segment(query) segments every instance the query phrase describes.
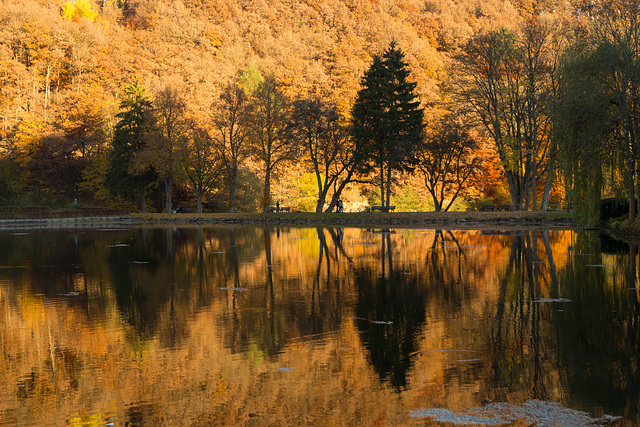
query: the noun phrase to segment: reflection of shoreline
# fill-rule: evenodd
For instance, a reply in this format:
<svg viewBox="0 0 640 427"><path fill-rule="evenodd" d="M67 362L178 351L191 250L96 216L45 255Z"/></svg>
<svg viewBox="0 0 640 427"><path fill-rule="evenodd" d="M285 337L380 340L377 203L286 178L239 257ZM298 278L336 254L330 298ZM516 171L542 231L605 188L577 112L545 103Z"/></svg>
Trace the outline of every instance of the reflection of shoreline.
<svg viewBox="0 0 640 427"><path fill-rule="evenodd" d="M276 214L250 213L182 214L136 214L117 216L56 218L29 218L0 220L0 230L53 229L94 229L107 227L126 228L138 226L171 227L178 226L182 227L212 225L267 225L312 226L316 225L329 226L371 227L416 228L435 227L449 229L470 229L499 231L536 227L570 229L575 227L572 217L565 213L549 212L410 212L388 213L294 213Z"/></svg>

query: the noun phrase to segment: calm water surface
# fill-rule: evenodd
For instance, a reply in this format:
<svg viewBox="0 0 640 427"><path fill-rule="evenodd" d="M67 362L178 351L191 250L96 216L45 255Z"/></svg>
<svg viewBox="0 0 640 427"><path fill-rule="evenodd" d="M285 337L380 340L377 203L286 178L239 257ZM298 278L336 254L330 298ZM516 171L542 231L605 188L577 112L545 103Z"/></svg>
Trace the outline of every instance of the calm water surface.
<svg viewBox="0 0 640 427"><path fill-rule="evenodd" d="M420 409L441 408L458 411L492 402L518 404L537 399L600 417L606 414L624 417L626 425L640 425L640 292L637 281L636 248L606 240L596 233L569 231L458 231L414 229L212 227L203 228L0 233L0 425L188 425L363 425L389 425L426 423L410 416Z"/></svg>

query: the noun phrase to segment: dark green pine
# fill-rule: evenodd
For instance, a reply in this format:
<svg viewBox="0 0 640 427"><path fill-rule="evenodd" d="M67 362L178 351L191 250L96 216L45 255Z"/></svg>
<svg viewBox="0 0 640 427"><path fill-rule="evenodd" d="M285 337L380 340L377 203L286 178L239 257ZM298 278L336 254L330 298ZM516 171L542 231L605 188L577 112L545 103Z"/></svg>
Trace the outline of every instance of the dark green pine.
<svg viewBox="0 0 640 427"><path fill-rule="evenodd" d="M409 72L408 65L404 60L404 53L392 42L382 55L375 55L370 67L363 76L362 83L352 110L352 134L362 161L361 173L368 173L380 168L381 181L385 179L383 171L394 170L411 170L415 162L414 153L423 140L424 134L423 111L420 107L415 94L416 83L408 82ZM385 186L383 181L380 186ZM387 182L387 187L391 184Z"/></svg>
<svg viewBox="0 0 640 427"><path fill-rule="evenodd" d="M139 197L144 194L147 185L155 180L155 174L152 169L139 173L132 173L130 165L135 155L143 147L145 134L149 131L152 122L151 113L153 108L145 89L138 81L135 81L125 89L127 96L120 104L120 112L116 116L119 120L115 127L111 160L106 182L107 186L112 193L132 199Z"/></svg>

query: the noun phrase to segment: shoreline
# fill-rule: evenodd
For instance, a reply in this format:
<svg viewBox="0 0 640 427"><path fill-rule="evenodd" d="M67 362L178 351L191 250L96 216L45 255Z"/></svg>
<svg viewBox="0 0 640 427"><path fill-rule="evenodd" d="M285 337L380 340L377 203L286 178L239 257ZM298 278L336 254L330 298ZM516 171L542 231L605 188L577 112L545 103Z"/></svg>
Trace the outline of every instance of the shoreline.
<svg viewBox="0 0 640 427"><path fill-rule="evenodd" d="M134 214L110 216L87 216L56 218L34 218L0 219L0 231L55 229L87 229L149 227L182 227L255 225L274 226L326 226L349 227L439 228L454 229L515 229L530 228L577 229L571 214L564 212L527 212L523 211L505 212L485 212L465 211L463 212L403 212L381 213L272 213L158 214Z"/></svg>

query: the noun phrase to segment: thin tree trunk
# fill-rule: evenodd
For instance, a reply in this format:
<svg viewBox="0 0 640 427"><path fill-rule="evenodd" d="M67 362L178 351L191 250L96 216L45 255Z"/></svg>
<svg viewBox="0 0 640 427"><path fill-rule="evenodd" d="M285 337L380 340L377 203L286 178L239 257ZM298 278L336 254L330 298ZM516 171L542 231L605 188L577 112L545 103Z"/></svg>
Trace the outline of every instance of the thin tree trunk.
<svg viewBox="0 0 640 427"><path fill-rule="evenodd" d="M142 214L147 212L146 207L146 198L144 193L143 193L140 198L140 204Z"/></svg>
<svg viewBox="0 0 640 427"><path fill-rule="evenodd" d="M47 65L45 80L45 93L44 108L45 110L49 107L48 106L50 94L50 84L51 66Z"/></svg>
<svg viewBox="0 0 640 427"><path fill-rule="evenodd" d="M266 213L268 210L268 208L271 202L270 189L270 183L271 167L267 166L265 170L264 192L263 193L263 209Z"/></svg>
<svg viewBox="0 0 640 427"><path fill-rule="evenodd" d="M171 173L169 173L169 174L165 179L165 184L166 206L166 213L171 213L172 211L172 192L173 178Z"/></svg>
<svg viewBox="0 0 640 427"><path fill-rule="evenodd" d="M234 176L231 180L229 191L229 213L233 213L235 209L236 188L236 179Z"/></svg>
<svg viewBox="0 0 640 427"><path fill-rule="evenodd" d="M390 207L391 187L391 180L392 168L388 164L387 170L386 191L386 207Z"/></svg>
<svg viewBox="0 0 640 427"><path fill-rule="evenodd" d="M384 172L384 163L380 162L380 189L381 193L380 194L381 202L381 206L385 206L385 199Z"/></svg>
<svg viewBox="0 0 640 427"><path fill-rule="evenodd" d="M634 159L628 156L629 182L629 187L628 191L629 197L629 222L634 222L636 215L636 200L635 177L635 163Z"/></svg>
<svg viewBox="0 0 640 427"><path fill-rule="evenodd" d="M550 192L553 182L555 174L556 147L556 143L552 141L551 146L549 151L549 155L547 167L547 178L545 184L541 206L541 210L546 211L548 207L549 196Z"/></svg>
<svg viewBox="0 0 640 427"><path fill-rule="evenodd" d="M537 186L536 175L537 163L535 158L533 159L532 174L532 209L534 212L537 211Z"/></svg>

